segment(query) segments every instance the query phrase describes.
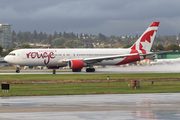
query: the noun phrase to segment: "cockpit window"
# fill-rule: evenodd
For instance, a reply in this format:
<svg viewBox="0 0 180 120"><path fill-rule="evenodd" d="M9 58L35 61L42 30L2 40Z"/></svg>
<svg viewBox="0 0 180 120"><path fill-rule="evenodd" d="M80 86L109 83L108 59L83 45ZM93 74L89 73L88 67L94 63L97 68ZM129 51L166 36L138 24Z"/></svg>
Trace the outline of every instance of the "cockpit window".
<svg viewBox="0 0 180 120"><path fill-rule="evenodd" d="M15 56L15 53L10 53L7 55Z"/></svg>

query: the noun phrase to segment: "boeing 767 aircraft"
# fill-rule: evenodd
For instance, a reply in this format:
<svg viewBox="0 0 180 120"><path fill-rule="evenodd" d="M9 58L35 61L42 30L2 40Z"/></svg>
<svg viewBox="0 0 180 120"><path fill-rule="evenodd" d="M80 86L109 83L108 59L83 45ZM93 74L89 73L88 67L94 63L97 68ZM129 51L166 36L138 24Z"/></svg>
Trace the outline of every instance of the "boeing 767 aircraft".
<svg viewBox="0 0 180 120"><path fill-rule="evenodd" d="M87 67L85 72L95 72L94 65L120 65L138 61L149 58L153 58L155 55L160 53L154 53L150 52L151 47L153 43L159 24L159 22L153 22L140 37L130 48L122 49L55 49L57 48L51 49L21 49L15 50L9 53L4 59L8 62L15 65L20 66L47 66L47 68L52 69L59 69L59 67L63 67L68 66L72 69L73 72L81 72L82 67ZM17 68L16 72L19 73L20 71L18 67Z"/></svg>

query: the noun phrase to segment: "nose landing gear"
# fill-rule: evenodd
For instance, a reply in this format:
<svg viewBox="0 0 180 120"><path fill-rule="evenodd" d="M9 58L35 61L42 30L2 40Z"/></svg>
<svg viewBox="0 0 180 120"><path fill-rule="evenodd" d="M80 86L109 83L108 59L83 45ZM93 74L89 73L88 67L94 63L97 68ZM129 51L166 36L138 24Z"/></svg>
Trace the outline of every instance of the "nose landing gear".
<svg viewBox="0 0 180 120"><path fill-rule="evenodd" d="M20 68L18 66L16 69L16 73L19 73L20 72Z"/></svg>

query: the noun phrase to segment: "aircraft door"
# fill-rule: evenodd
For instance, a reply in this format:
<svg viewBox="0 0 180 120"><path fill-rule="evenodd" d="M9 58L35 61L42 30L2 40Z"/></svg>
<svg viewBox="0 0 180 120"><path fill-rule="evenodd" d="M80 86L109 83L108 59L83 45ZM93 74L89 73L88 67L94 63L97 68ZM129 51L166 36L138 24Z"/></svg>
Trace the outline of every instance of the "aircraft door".
<svg viewBox="0 0 180 120"><path fill-rule="evenodd" d="M75 58L80 56L76 53L73 53L73 55Z"/></svg>

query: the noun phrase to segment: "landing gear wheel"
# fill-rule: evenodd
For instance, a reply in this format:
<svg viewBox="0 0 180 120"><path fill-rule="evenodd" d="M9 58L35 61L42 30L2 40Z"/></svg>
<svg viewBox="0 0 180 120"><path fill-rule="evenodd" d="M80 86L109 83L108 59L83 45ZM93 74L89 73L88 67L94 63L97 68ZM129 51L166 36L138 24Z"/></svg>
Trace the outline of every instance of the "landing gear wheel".
<svg viewBox="0 0 180 120"><path fill-rule="evenodd" d="M53 74L56 74L56 70L54 68L53 70Z"/></svg>
<svg viewBox="0 0 180 120"><path fill-rule="evenodd" d="M86 72L95 72L95 69L93 68L88 68L87 67Z"/></svg>
<svg viewBox="0 0 180 120"><path fill-rule="evenodd" d="M16 73L19 73L20 72L20 68L18 67L17 66Z"/></svg>
<svg viewBox="0 0 180 120"><path fill-rule="evenodd" d="M81 72L81 69L72 69L73 72Z"/></svg>
<svg viewBox="0 0 180 120"><path fill-rule="evenodd" d="M18 69L17 68L16 73L19 73L21 71Z"/></svg>

